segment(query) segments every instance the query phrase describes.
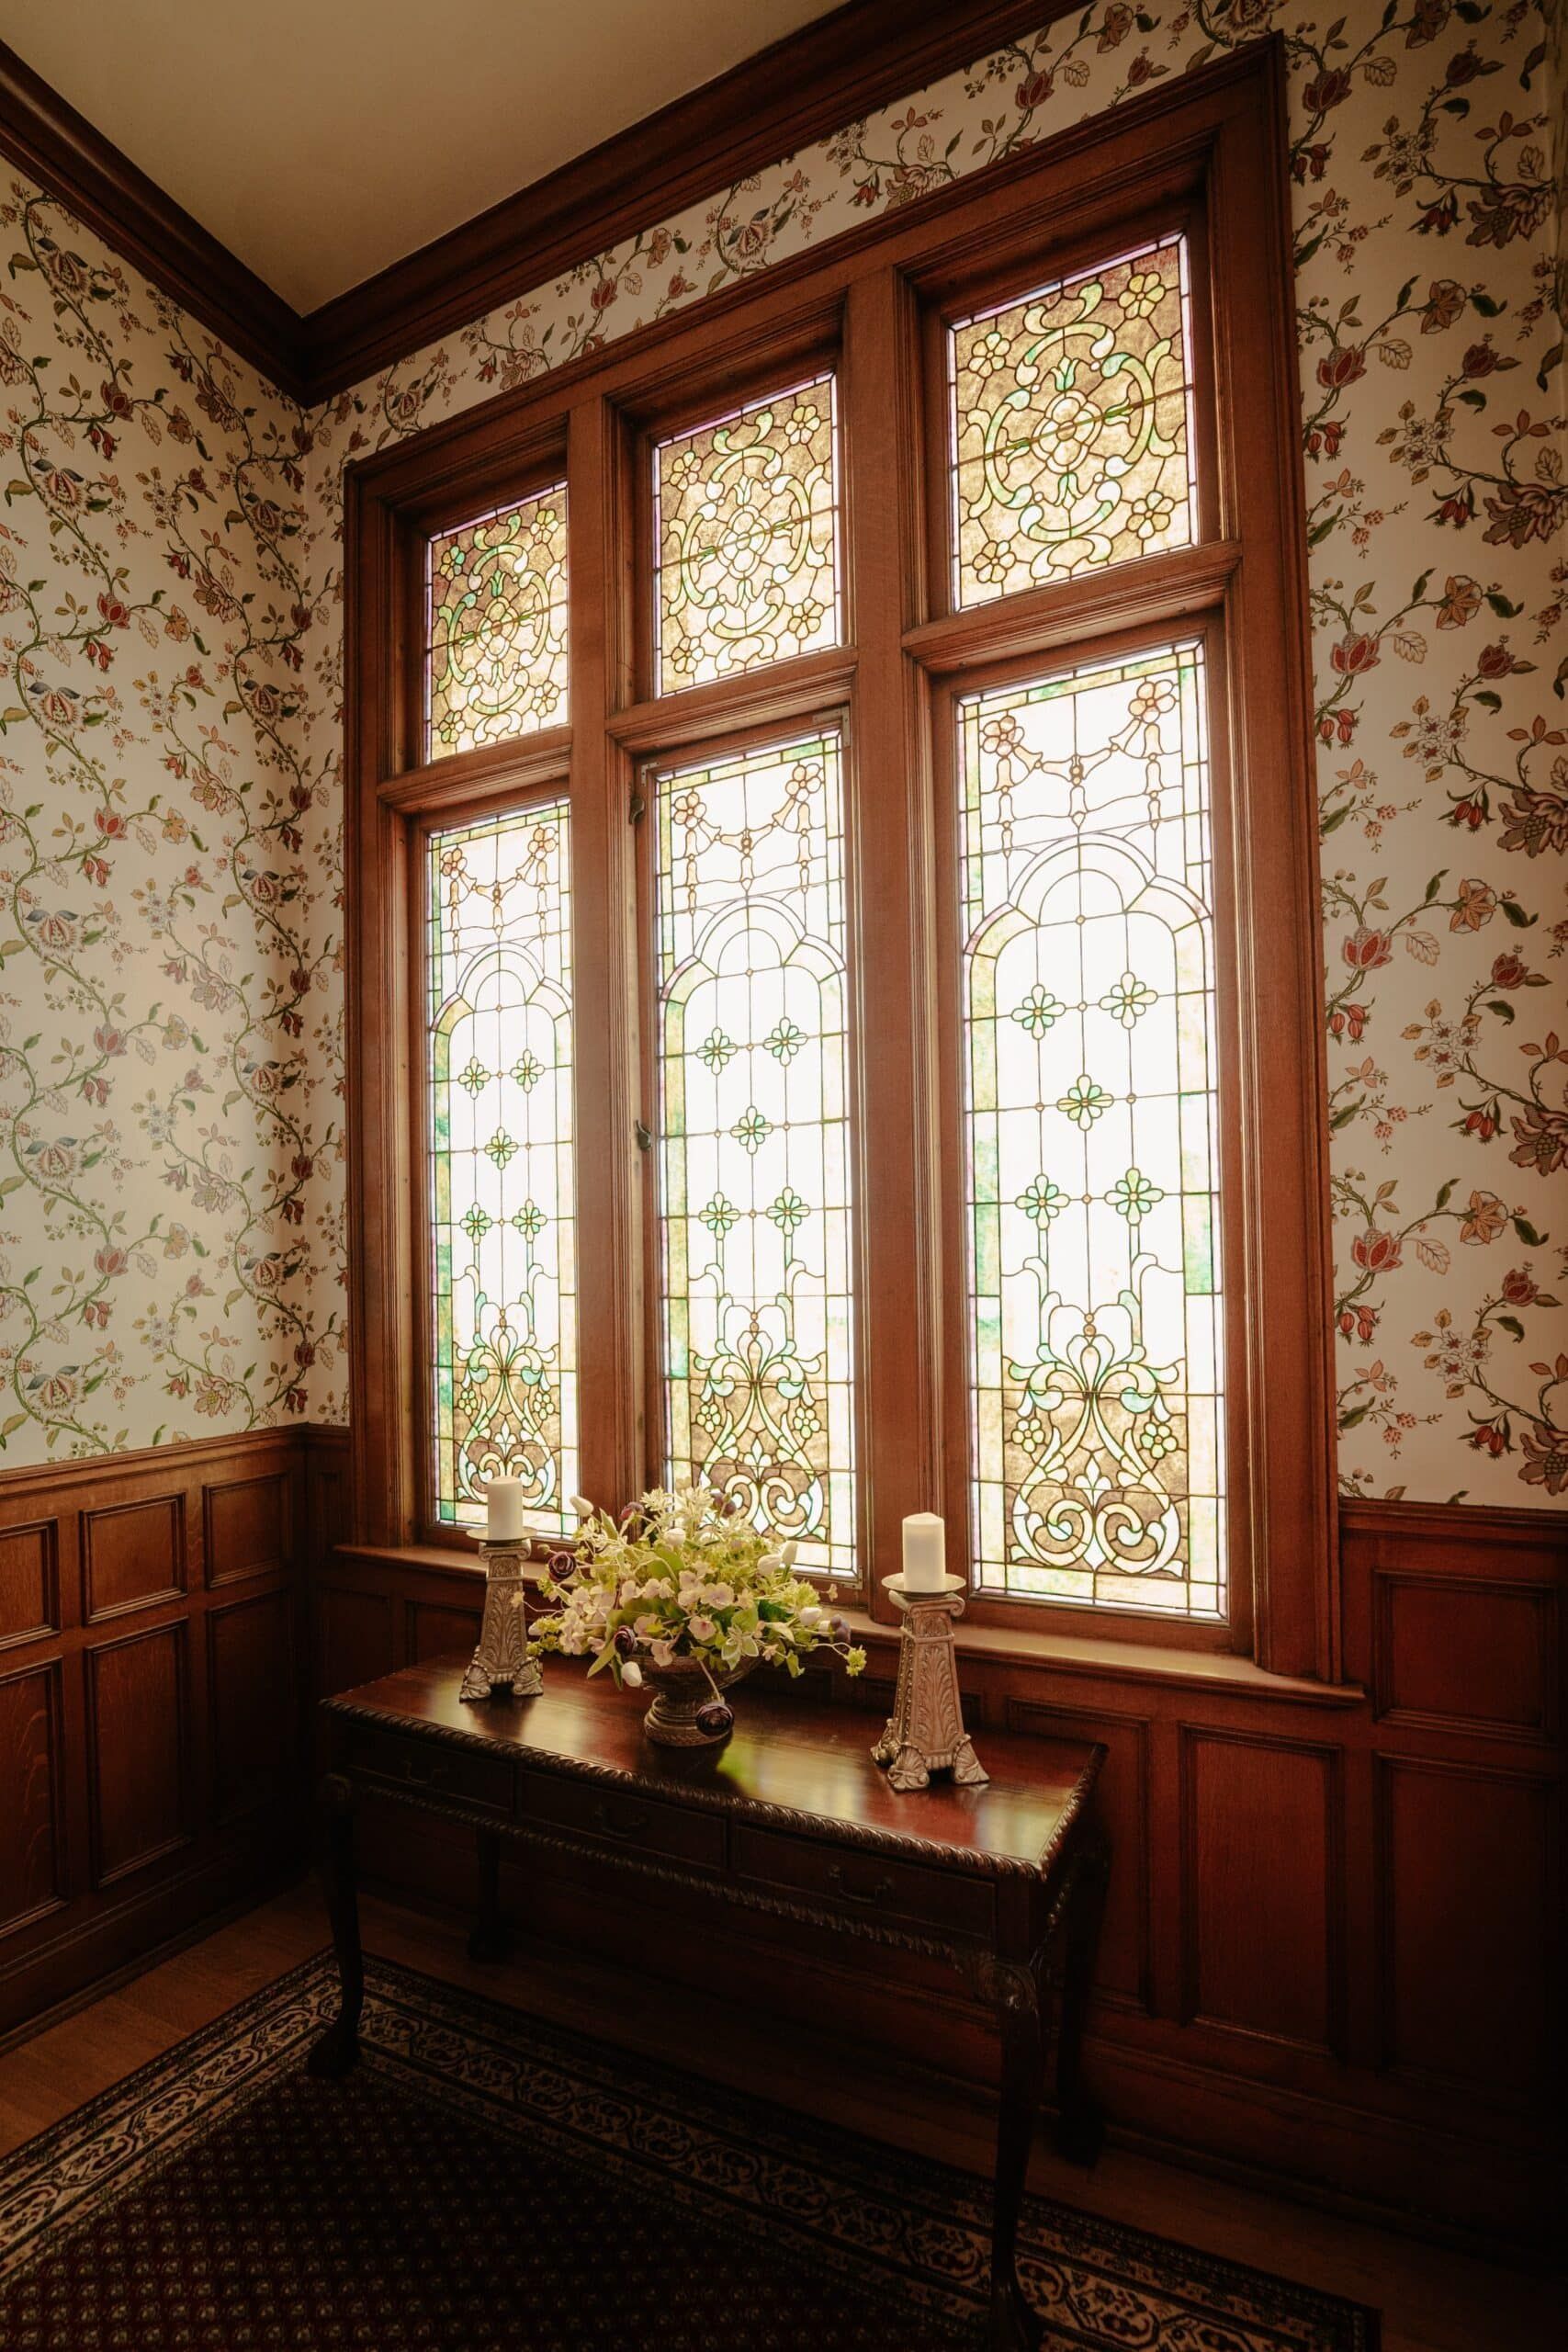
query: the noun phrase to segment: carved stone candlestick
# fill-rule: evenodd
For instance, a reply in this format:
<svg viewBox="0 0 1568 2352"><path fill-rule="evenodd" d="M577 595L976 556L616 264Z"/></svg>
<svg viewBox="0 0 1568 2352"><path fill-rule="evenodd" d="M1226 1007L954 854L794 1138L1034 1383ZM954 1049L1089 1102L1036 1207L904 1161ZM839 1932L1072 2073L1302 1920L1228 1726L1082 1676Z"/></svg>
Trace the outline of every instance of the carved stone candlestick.
<svg viewBox="0 0 1568 2352"><path fill-rule="evenodd" d="M487 1582L480 1638L460 1689L459 1698L469 1702L502 1696L531 1697L542 1691L542 1673L537 1658L528 1657L523 1577L524 1552L516 1543L491 1543L481 1538L479 1547L486 1560Z"/></svg>
<svg viewBox="0 0 1568 2352"><path fill-rule="evenodd" d="M979 1785L988 1781L963 1724L953 1627L964 1604L963 1579L948 1577L940 1591L910 1591L901 1577L885 1578L885 1588L903 1615L894 1713L871 1754L876 1762L888 1768L890 1784L901 1792L926 1789L932 1772L949 1770L959 1785Z"/></svg>

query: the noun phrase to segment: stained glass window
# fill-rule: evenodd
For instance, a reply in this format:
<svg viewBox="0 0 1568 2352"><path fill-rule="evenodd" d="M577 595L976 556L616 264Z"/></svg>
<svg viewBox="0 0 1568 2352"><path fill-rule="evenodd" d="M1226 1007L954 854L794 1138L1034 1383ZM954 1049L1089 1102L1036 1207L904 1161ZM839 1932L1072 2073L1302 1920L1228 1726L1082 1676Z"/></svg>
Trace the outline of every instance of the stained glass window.
<svg viewBox="0 0 1568 2352"><path fill-rule="evenodd" d="M848 1575L854 1559L853 1350L842 816L840 741L828 733L660 775L657 787L657 937L667 1440L671 1476L699 1478L734 1498L754 1522L797 1539L801 1566Z"/></svg>
<svg viewBox="0 0 1568 2352"><path fill-rule="evenodd" d="M428 1085L434 1317L434 1488L438 1519L461 1525L482 1521L484 1490L492 1477L522 1480L530 1524L548 1534L576 1522L564 1502L578 1484L572 1121L572 997L568 808L564 798L432 835L428 848Z"/></svg>
<svg viewBox="0 0 1568 2352"><path fill-rule="evenodd" d="M1189 356L1191 348L1185 241L1172 237L953 326L948 336L954 602L968 606L1192 539L1194 492Z"/></svg>
<svg viewBox="0 0 1568 2352"><path fill-rule="evenodd" d="M432 758L465 751L564 721L568 716L567 511L565 484L559 484L430 542L428 555L427 749Z"/></svg>
<svg viewBox="0 0 1568 2352"><path fill-rule="evenodd" d="M963 966L973 1488L979 1585L1010 1595L1218 1618L1225 1607L1222 1332L1210 824L1201 647L1186 643L961 700Z"/></svg>
<svg viewBox="0 0 1568 2352"><path fill-rule="evenodd" d="M742 672L840 641L839 532L834 384L826 376L749 405L696 431L660 443L653 453L658 689L664 693Z"/></svg>

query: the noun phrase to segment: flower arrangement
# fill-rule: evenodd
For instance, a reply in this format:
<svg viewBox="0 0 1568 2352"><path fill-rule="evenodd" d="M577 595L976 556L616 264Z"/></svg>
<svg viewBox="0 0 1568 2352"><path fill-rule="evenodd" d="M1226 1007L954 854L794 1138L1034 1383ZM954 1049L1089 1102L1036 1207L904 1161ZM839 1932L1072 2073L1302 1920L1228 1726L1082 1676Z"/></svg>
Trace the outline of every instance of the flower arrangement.
<svg viewBox="0 0 1568 2352"><path fill-rule="evenodd" d="M797 1677L805 1657L824 1647L841 1657L851 1676L863 1671L866 1654L850 1643L846 1622L830 1614L814 1586L793 1571L796 1545L764 1534L707 1487L649 1489L617 1520L579 1497L571 1501L582 1516L573 1548L554 1554L539 1589L547 1611L534 1621L531 1635L540 1650L592 1658L591 1674L608 1669L622 1686L639 1688L645 1680L694 1685L696 1696L687 1717L697 1741L723 1738L734 1722L721 1689L758 1664L780 1665ZM658 1700L649 1727L660 1736Z"/></svg>

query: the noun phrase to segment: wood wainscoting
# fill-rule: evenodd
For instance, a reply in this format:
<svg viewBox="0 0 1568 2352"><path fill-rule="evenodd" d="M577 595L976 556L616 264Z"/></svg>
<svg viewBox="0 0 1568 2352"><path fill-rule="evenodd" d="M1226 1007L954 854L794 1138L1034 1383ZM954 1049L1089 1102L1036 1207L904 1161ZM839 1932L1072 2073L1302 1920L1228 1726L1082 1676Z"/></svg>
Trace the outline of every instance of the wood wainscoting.
<svg viewBox="0 0 1568 2352"><path fill-rule="evenodd" d="M309 1832L305 1770L309 1689L303 1544L314 1433L278 1429L5 1472L0 1487L0 2034L73 1996L224 1906L267 1891L304 1860Z"/></svg>
<svg viewBox="0 0 1568 2352"><path fill-rule="evenodd" d="M1265 1677L1242 1662L1063 1640L1045 1657L999 1633L969 1635L962 1660L966 1708L982 1747L987 1726L1106 1743L1102 1811L1116 1849L1091 2040L1091 2070L1120 2139L1483 2244L1543 2238L1562 2190L1555 2068L1561 1874L1562 1600L1568 1527L1548 1514L1346 1501L1340 1538L1347 1688ZM968 2086L994 2075L995 2050L956 1987L900 1959L896 1999L807 1931L714 1914L664 1918L655 1887L629 1898L606 1877L506 1862L502 1902L532 1931L735 2000L738 1986L841 2038L908 2056ZM432 1553L349 1551L320 1555L313 1635L318 1689L330 1692L475 1640L480 1613L477 1573ZM453 1905L473 1901L473 1860L463 1846L391 1809L364 1824L365 1867L383 1887ZM864 1681L834 1686L844 1703L886 1710L896 1653L876 1628Z"/></svg>

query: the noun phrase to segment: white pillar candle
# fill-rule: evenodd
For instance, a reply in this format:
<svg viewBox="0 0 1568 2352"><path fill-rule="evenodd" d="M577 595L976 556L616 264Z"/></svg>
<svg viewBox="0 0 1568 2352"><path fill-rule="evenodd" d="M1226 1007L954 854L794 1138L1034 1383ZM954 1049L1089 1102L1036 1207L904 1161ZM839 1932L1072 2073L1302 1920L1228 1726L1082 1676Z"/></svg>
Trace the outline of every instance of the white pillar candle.
<svg viewBox="0 0 1568 2352"><path fill-rule="evenodd" d="M486 1490L487 1518L487 1540L493 1544L516 1542L524 1534L524 1488L522 1481L502 1479L491 1482Z"/></svg>
<svg viewBox="0 0 1568 2352"><path fill-rule="evenodd" d="M903 1581L907 1589L916 1591L941 1591L944 1587L946 1573L944 1523L941 1517L929 1511L906 1516L902 1523L903 1547Z"/></svg>

